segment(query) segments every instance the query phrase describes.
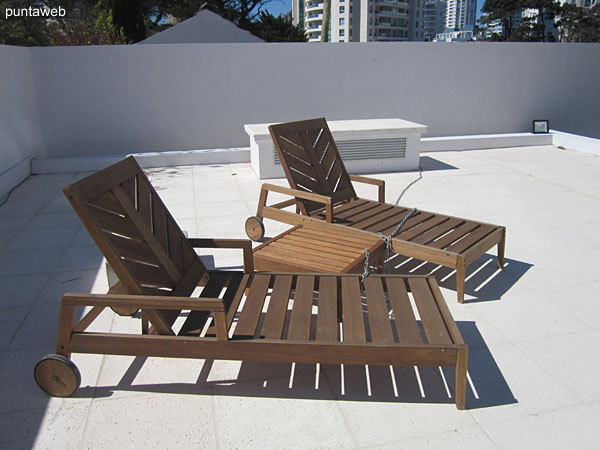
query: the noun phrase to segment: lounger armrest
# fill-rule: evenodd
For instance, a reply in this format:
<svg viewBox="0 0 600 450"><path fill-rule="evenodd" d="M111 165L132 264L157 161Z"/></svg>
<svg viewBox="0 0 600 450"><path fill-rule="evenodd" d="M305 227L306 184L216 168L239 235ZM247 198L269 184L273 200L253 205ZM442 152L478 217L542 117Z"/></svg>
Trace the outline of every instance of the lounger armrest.
<svg viewBox="0 0 600 450"><path fill-rule="evenodd" d="M330 224L333 220L333 202L331 197L314 193L313 193L266 183L262 185L261 191L270 191L292 196L296 198L312 201L325 205L326 209L326 219Z"/></svg>
<svg viewBox="0 0 600 450"><path fill-rule="evenodd" d="M361 183L374 185L378 186L378 201L384 204L385 200L385 182L386 181L382 180L363 176L351 174L349 174L351 181L359 182Z"/></svg>
<svg viewBox="0 0 600 450"><path fill-rule="evenodd" d="M135 295L113 294L85 294L65 293L62 298L62 306L90 306L113 307L136 307L144 309L179 310L196 310L201 311L226 312L225 304L222 299L205 297L192 298L188 297L166 296Z"/></svg>
<svg viewBox="0 0 600 450"><path fill-rule="evenodd" d="M70 335L70 330L74 327L75 311L77 306L84 306L122 308L128 308L152 310L179 310L208 311L213 312L216 329L217 340L228 340L226 313L226 307L223 299L206 297L192 298L188 297L110 294L80 294L66 293L62 298L61 309L59 321L59 333L58 342L66 341L66 336ZM164 334L173 333L169 325L159 320L152 325L163 327ZM83 330L87 326L90 322L83 326Z"/></svg>
<svg viewBox="0 0 600 450"><path fill-rule="evenodd" d="M244 268L245 272L254 272L252 250L252 244L250 240L246 239L236 239L214 238L192 238L188 239L193 248L220 248L243 249Z"/></svg>

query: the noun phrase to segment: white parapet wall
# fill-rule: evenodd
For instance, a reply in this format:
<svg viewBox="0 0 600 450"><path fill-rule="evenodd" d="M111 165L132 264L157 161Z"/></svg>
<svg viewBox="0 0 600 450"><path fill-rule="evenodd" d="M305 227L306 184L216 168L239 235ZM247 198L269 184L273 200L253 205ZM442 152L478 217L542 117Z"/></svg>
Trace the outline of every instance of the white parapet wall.
<svg viewBox="0 0 600 450"><path fill-rule="evenodd" d="M568 133L600 138L596 117L600 92L600 44L520 43L432 43L406 42L308 45L301 43L205 44L20 48L0 45L0 197L26 175L28 158L35 157L34 166L42 167L44 159L109 157L134 153L193 152L197 150L239 148L249 145L243 124L284 122L324 116L330 121L369 118L402 117L428 126L427 137L483 135L529 132L532 119L548 119L553 127ZM444 145L430 141L426 146Z"/></svg>
<svg viewBox="0 0 600 450"><path fill-rule="evenodd" d="M553 137L553 145L567 149L580 151L600 156L600 139L596 139L588 137L575 135L570 133L560 132L562 131L551 130L551 134Z"/></svg>
<svg viewBox="0 0 600 450"><path fill-rule="evenodd" d="M37 107L36 92L31 63L29 49L0 45L0 59L2 63L0 67L0 203L13 188L24 180L30 173L30 161L34 154L42 151L42 139L40 129L40 122Z"/></svg>
<svg viewBox="0 0 600 450"><path fill-rule="evenodd" d="M427 137L529 132L532 119L548 119L553 127L568 132L600 138L595 118L600 87L599 44L485 43L437 43L402 42L307 45L303 43L188 44L31 48L30 53L46 154L34 156L52 158L240 147L249 145L243 124L284 122L319 117L335 120L399 117L429 126Z"/></svg>

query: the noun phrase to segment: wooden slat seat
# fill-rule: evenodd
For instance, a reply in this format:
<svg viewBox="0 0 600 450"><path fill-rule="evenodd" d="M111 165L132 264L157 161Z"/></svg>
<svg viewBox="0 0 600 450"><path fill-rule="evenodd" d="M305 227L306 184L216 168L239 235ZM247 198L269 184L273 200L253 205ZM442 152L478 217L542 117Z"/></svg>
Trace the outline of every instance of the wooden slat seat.
<svg viewBox="0 0 600 450"><path fill-rule="evenodd" d="M234 338L264 338L284 341L335 342L386 344L398 344L417 347L429 344L447 346L453 346L460 341L451 329L439 290L434 277L372 274L364 280L364 291L361 287L361 276L348 274L342 275L256 273L250 276L249 291L244 304L239 307L233 333ZM336 310L341 296L341 314ZM419 322L423 324L424 334L420 332ZM411 298L417 309L413 310ZM338 329L341 324L342 334Z"/></svg>
<svg viewBox="0 0 600 450"><path fill-rule="evenodd" d="M456 374L455 396L458 409L465 408L467 349L433 277L373 274L366 278L363 289L358 274L340 274L335 265L352 265L358 252L364 251L365 241L360 233L344 228L327 233L318 224L297 227L274 242L278 252L294 251L303 262L318 248L330 254L326 264L331 264L333 273L254 272L250 242L245 240L186 239L134 158L129 158L65 188L66 195L119 278L119 284L106 294L64 294L60 309L56 355L44 358L35 368L37 383L51 395L70 395L78 386L68 386L77 376L64 380L65 367L74 367L68 359L72 352L85 353L257 361L338 364L454 366ZM117 311L142 309L140 333L88 332L88 328L107 306ZM196 247L243 248L245 272L207 270L195 252ZM83 318L76 319L76 307L93 307ZM372 251L381 247L381 240L371 236Z"/></svg>
<svg viewBox="0 0 600 450"><path fill-rule="evenodd" d="M490 234L501 232L503 228L465 219L461 219L441 214L418 210L412 217L413 221L408 221L397 235L397 239L421 245L426 245L464 255L475 245ZM406 207L389 205L383 211L375 206L367 210L354 215L345 214L343 219L338 222L337 210L355 202L351 201L347 203L334 207L334 223L339 223L361 230L389 235L409 211ZM381 205L377 202L360 199L361 207L368 205ZM311 216L325 221L325 215L322 211ZM353 211L346 208L346 212ZM426 221L421 219L426 217Z"/></svg>
<svg viewBox="0 0 600 450"><path fill-rule="evenodd" d="M347 227L370 234L390 236L412 208L385 203L385 190L383 181L348 174L325 119L321 118L271 125L269 129L291 189L285 192L279 187L266 184L262 186L256 217L260 220L268 218L293 225L317 222L329 223L332 227ZM505 240L505 227L427 211L417 210L392 239L392 249L396 253L456 269L457 299L463 303L466 267L494 246L498 246L498 267L503 268ZM379 189L378 202L357 197L352 182L359 182L377 185ZM295 202L297 212L285 210L289 202L267 205L269 191L290 194ZM313 268L323 270L322 266L315 264Z"/></svg>

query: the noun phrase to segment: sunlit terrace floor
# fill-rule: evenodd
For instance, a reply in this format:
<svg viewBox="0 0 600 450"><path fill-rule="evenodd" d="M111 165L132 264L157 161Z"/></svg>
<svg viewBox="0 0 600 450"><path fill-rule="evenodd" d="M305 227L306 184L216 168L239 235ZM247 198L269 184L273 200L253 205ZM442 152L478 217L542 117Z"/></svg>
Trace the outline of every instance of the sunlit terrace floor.
<svg viewBox="0 0 600 450"><path fill-rule="evenodd" d="M507 226L505 270L496 270L494 249L468 268L466 304L456 304L455 277L450 270L395 257L393 271L433 271L469 348L468 411L457 411L443 381L453 375L444 369L403 367L385 368L365 367L345 367L342 385L340 366L321 367L318 378L314 365L297 365L291 377L291 365L73 354L73 359L82 373L82 386L71 399L48 398L35 384L31 371L40 357L54 351L59 303L63 292L106 292L107 282L102 257L59 190L85 173L33 176L15 190L0 212L0 448L270 448L535 449L600 449L600 176L600 157L548 146L477 151L433 153L422 156L423 177L404 194L401 204ZM178 221L190 236L244 237L244 220L255 211L261 182L246 164L149 169L150 178ZM393 202L418 173L385 174L388 201ZM99 319L106 329L132 331L140 326L137 318L121 318L106 310ZM217 267L240 267L242 256L235 251L221 251L204 261ZM288 226L266 220L267 236L274 236ZM376 198L373 186L358 186L361 196Z"/></svg>

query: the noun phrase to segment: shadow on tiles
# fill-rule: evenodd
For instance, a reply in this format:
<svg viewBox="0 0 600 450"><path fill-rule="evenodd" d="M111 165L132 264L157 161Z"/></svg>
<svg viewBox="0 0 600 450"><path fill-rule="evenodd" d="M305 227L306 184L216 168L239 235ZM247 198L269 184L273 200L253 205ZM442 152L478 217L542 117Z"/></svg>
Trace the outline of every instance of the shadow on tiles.
<svg viewBox="0 0 600 450"><path fill-rule="evenodd" d="M533 265L522 261L505 258L503 270L499 269L497 265L497 256L485 254L466 268L465 303L472 303L498 300L515 285L518 281ZM434 275L440 287L456 291L456 270L447 267L400 255L394 255L388 261L390 273L405 274ZM447 301L455 301L455 298L447 298Z"/></svg>
<svg viewBox="0 0 600 450"><path fill-rule="evenodd" d="M450 367L353 366L248 362L241 362L236 377L220 377L218 369L213 377L210 371L221 362L210 360L202 361L196 383L172 383L140 384L135 382L148 358L139 356L133 360L116 386L82 386L73 396L81 398L98 397L110 397L117 391L163 393L168 394L209 395L268 398L352 401L367 402L454 404L454 370ZM470 380L467 386L467 409L507 405L516 401L506 381L479 332L474 322L456 322L470 350L469 365Z"/></svg>
<svg viewBox="0 0 600 450"><path fill-rule="evenodd" d="M424 171L451 170L458 170L458 167L456 167L429 156L421 156L419 160L420 168Z"/></svg>

